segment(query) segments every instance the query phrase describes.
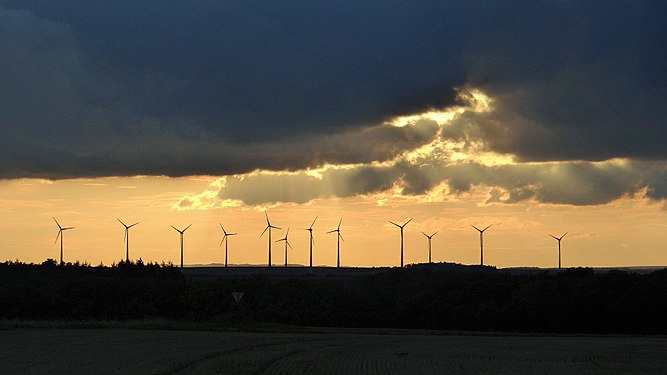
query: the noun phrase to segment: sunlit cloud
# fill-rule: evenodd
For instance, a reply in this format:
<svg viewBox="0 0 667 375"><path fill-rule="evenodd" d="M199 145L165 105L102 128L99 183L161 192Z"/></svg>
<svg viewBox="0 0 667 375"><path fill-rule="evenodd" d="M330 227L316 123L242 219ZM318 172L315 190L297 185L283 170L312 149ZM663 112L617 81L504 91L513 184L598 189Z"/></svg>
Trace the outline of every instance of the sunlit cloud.
<svg viewBox="0 0 667 375"><path fill-rule="evenodd" d="M189 195L180 199L171 206L172 210L206 210L218 208L233 207L238 207L242 205L241 200L229 199L219 199L218 196L220 190L225 188L226 182L226 178L223 177L212 182L206 190L198 194Z"/></svg>
<svg viewBox="0 0 667 375"><path fill-rule="evenodd" d="M275 171L257 171L246 174L228 176L213 183L206 191L183 198L173 206L178 209L206 209L229 206L289 203L305 204L315 199L340 198L359 196L369 197L380 207L394 199L402 197L420 202L446 201L477 187L485 187L487 194L484 204L513 204L524 202L573 205L578 206L605 204L621 198L646 197L653 199L662 199L665 189L665 165L658 162L644 162L618 158L597 162L579 161L518 163L514 155L495 153L489 145L488 133L481 128L486 124L470 123L471 114L489 114L494 112L494 100L476 88L459 92L459 105L439 112L451 114L435 120L432 112L395 119L385 125L417 128L431 122L438 126L434 132L429 131L430 141L404 151L392 159L381 162L349 164L328 164L319 168L285 172Z"/></svg>

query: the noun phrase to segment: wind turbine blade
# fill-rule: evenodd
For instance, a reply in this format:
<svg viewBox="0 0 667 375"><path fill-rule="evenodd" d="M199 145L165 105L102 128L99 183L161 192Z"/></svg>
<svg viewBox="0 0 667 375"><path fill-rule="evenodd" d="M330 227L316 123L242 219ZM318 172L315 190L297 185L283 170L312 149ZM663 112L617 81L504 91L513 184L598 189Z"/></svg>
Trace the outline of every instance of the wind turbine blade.
<svg viewBox="0 0 667 375"><path fill-rule="evenodd" d="M266 231L271 227L267 225L267 227L265 227L264 231L261 233L259 237L261 238Z"/></svg>
<svg viewBox="0 0 667 375"><path fill-rule="evenodd" d="M311 224L309 228L310 229L312 229L313 226L318 217L317 215Z"/></svg>
<svg viewBox="0 0 667 375"><path fill-rule="evenodd" d="M403 223L403 227L405 227L409 222L413 220L413 218L410 218L404 225Z"/></svg>
<svg viewBox="0 0 667 375"><path fill-rule="evenodd" d="M62 230L59 229L57 236L54 242L55 243L57 243L58 240L60 235L61 235Z"/></svg>

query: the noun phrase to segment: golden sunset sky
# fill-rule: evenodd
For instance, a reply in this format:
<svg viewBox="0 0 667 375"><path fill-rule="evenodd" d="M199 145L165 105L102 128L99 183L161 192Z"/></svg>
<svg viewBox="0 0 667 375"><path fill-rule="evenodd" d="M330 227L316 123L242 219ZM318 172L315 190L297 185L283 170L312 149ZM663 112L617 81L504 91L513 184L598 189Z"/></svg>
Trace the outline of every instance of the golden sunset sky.
<svg viewBox="0 0 667 375"><path fill-rule="evenodd" d="M124 258L123 228L117 218L128 224L141 223L130 230L131 258L157 262L179 262L179 237L171 227L183 228L192 223L185 237L185 265L224 263L220 224L229 232L240 233L229 240L229 264L267 264L267 236L259 237L266 224L263 212L269 213L272 224L283 228L273 231L272 240L283 238L286 227L290 227L289 264L308 264L308 234L305 230L316 216L315 230L314 265L334 266L336 262L336 235L325 233L335 228L342 217L341 261L343 266L395 266L399 264L399 231L389 221L401 223L414 218L405 230L405 263L427 262L427 241L422 233L438 232L433 241L433 262L479 263L479 235L471 226L494 225L485 233L485 263L501 267L557 267L556 241L548 236L569 233L563 240L563 266L634 266L667 264L667 256L661 244L665 233L665 212L662 205L651 200L641 191L625 194L602 204L580 205L542 202L534 198L509 203L511 192L480 182L464 192L454 192L447 182L440 182L422 194L405 194L403 180L395 181L389 188L357 195L336 193L335 174L369 168L366 174L393 168L403 163L414 168L424 165L441 169L431 172L449 178L447 167L499 167L544 174L555 183L539 189L564 189L559 194L567 195L574 190L575 197L596 193L591 183L565 176L579 165L599 170L628 168L629 161L618 159L592 163L579 162L516 163L512 155L484 152L436 137L432 142L405 152L390 161L382 163L328 165L320 168L283 172L260 171L223 177L197 176L175 178L146 176L56 180L34 179L15 179L2 181L2 218L4 235L0 241L6 259L38 262L59 256L59 244L54 243L57 227L50 217L55 216L63 226L76 226L74 230L65 232L65 261L110 264ZM381 126L419 127L425 121L437 122L438 132L454 125L465 111L492 111L493 100L476 91L483 103L475 108L458 106L447 110L400 118ZM284 243L273 243L273 265L283 264ZM300 202L301 194L313 195Z"/></svg>

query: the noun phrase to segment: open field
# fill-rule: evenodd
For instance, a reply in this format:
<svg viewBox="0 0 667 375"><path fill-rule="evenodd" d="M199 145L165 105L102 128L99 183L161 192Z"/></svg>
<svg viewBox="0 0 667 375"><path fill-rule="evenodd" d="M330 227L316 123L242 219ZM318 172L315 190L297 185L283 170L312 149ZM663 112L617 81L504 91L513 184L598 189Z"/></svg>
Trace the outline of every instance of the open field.
<svg viewBox="0 0 667 375"><path fill-rule="evenodd" d="M667 372L667 339L655 337L452 335L437 335L395 331L371 333L338 332L322 333L262 333L113 329L18 328L0 331L0 362L5 374L265 374L481 374L485 373L504 374L663 374Z"/></svg>

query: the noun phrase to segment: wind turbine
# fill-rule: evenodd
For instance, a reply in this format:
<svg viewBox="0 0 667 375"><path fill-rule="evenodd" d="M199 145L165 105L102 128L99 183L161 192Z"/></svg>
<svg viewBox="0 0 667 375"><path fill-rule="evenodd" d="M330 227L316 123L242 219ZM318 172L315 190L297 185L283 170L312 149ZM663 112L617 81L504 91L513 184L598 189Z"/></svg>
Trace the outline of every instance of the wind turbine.
<svg viewBox="0 0 667 375"><path fill-rule="evenodd" d="M409 220L402 225L389 221L390 223L394 225L400 229L400 267L403 268L404 264L404 252L403 237L404 239L403 231L404 227L414 218L410 218Z"/></svg>
<svg viewBox="0 0 667 375"><path fill-rule="evenodd" d="M310 243L309 241L310 258L310 262L309 264L312 269L313 258L312 254L313 248L314 239L313 238L313 226L316 220L317 220L317 215L311 224L310 227L305 229L307 231L309 231Z"/></svg>
<svg viewBox="0 0 667 375"><path fill-rule="evenodd" d="M262 237L264 233L268 231L268 267L270 268L272 264L271 259L271 229L281 229L280 227L272 226L269 220L268 215L265 211L265 213L267 224L267 225L263 232L261 233L260 238Z"/></svg>
<svg viewBox="0 0 667 375"><path fill-rule="evenodd" d="M139 222L129 225L130 226L127 225L119 219L117 218L118 221L125 227L124 236L124 241L126 244L126 263L130 262L129 261L129 229L134 226L140 223L137 223Z"/></svg>
<svg viewBox="0 0 667 375"><path fill-rule="evenodd" d="M558 268L560 271L561 267L561 241L565 236L568 232L565 232L564 234L559 237L554 236L550 234L548 235L558 241Z"/></svg>
<svg viewBox="0 0 667 375"><path fill-rule="evenodd" d="M63 233L64 231L73 229L76 227L62 227L55 218L54 216L53 219L59 228L57 236L54 242L55 244L58 240L59 237L60 239L60 263L62 266L63 262Z"/></svg>
<svg viewBox="0 0 667 375"><path fill-rule="evenodd" d="M340 227L342 222L342 218L341 218L338 225L337 229L332 230L326 233L332 233L336 232L337 234L337 268L340 268L340 242L341 238L344 242L344 240L340 232Z"/></svg>
<svg viewBox="0 0 667 375"><path fill-rule="evenodd" d="M493 224L492 224L482 229L481 230L473 225L471 225L472 227L480 233L480 265L483 265L483 235L486 230L490 228Z"/></svg>
<svg viewBox="0 0 667 375"><path fill-rule="evenodd" d="M277 242L284 241L285 243L285 267L289 266L288 265L288 245L291 249L292 247L288 240L289 227L288 226L285 237L276 241Z"/></svg>
<svg viewBox="0 0 667 375"><path fill-rule="evenodd" d="M431 241L433 236L439 232L437 231L430 235L428 235L422 231L421 233L428 239L428 263L432 263L431 253Z"/></svg>
<svg viewBox="0 0 667 375"><path fill-rule="evenodd" d="M221 223L219 223L221 228L223 232L223 236L220 242L219 247L222 245L223 241L225 242L225 267L229 266L228 265L228 237L231 236L239 234L237 233L227 233Z"/></svg>
<svg viewBox="0 0 667 375"><path fill-rule="evenodd" d="M193 224L191 224L182 230L177 229L176 227L172 226L170 226L180 234L180 265L181 273L183 270L183 260L184 240L184 235L185 231Z"/></svg>

